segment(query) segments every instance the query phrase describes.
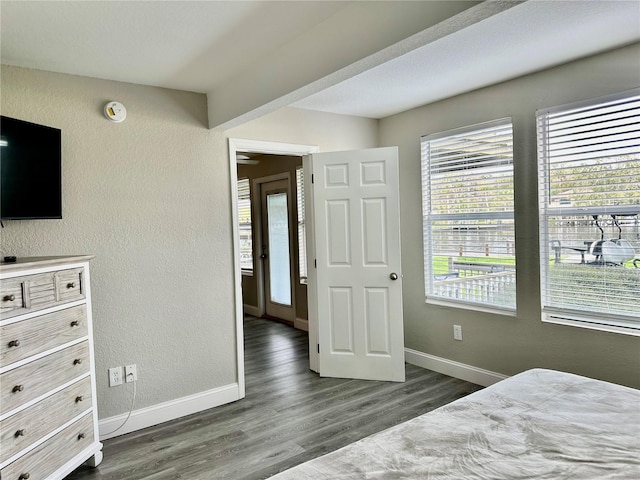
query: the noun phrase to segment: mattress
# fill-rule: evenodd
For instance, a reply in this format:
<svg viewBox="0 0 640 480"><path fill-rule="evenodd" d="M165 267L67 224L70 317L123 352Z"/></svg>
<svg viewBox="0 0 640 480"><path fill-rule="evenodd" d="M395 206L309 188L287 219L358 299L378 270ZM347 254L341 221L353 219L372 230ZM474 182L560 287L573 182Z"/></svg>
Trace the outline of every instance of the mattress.
<svg viewBox="0 0 640 480"><path fill-rule="evenodd" d="M640 479L640 390L571 374L543 369L533 369L511 377L433 411L271 477L278 480L327 479L505 479L593 480L614 479Z"/></svg>

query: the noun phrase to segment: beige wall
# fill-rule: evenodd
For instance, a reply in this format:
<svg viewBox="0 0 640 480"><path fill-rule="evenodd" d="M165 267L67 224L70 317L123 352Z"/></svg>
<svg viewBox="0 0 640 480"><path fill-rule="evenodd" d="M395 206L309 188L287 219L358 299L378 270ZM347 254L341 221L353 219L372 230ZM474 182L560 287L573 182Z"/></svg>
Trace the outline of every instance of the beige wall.
<svg viewBox="0 0 640 480"><path fill-rule="evenodd" d="M91 263L99 417L104 418L129 411L131 390L125 386L107 388L107 368L135 363L138 369L136 409L236 383L235 333L228 149L222 134L208 130L206 96L157 88L2 66L1 114L63 129L63 220L6 221L2 234L2 253L20 256L93 253L96 257ZM110 123L103 115L103 105L111 99L125 104L129 115L123 124Z"/></svg>
<svg viewBox="0 0 640 480"><path fill-rule="evenodd" d="M425 353L509 375L534 367L545 367L559 369L640 388L640 338L541 322L538 264L537 168L535 115L536 109L592 98L640 86L640 45L631 46L463 95L384 119L380 123L380 145L399 145L401 172L401 206L405 333L406 346ZM420 153L420 136L495 119L512 116L514 129L514 149L518 307L516 318L425 304L423 270ZM452 327L454 323L463 326L464 341L453 341Z"/></svg>
<svg viewBox="0 0 640 480"><path fill-rule="evenodd" d="M318 146L321 151L334 151L370 148L377 146L378 138L378 121L359 117L317 112L294 108L284 108L278 111L224 132L230 138L257 140L268 142L277 142L303 145Z"/></svg>

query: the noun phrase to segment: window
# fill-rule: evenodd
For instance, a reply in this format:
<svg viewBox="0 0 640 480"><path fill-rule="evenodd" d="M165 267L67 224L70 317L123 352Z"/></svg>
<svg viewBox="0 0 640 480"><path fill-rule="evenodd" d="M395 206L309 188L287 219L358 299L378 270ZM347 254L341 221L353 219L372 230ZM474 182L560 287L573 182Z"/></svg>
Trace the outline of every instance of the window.
<svg viewBox="0 0 640 480"><path fill-rule="evenodd" d="M238 196L238 215L240 242L240 265L243 274L253 274L253 258L252 235L252 226L251 207L250 186L249 179L245 178L237 180Z"/></svg>
<svg viewBox="0 0 640 480"><path fill-rule="evenodd" d="M296 168L296 181L298 224L298 259L300 283L306 285L307 277L306 248L305 214L304 197L304 190L303 171L302 167Z"/></svg>
<svg viewBox="0 0 640 480"><path fill-rule="evenodd" d="M514 193L513 188L512 127L510 118L422 137L421 142L425 287L427 301L454 303L471 308L514 312L516 304L515 276Z"/></svg>
<svg viewBox="0 0 640 480"><path fill-rule="evenodd" d="M539 169L541 277L543 320L640 334L639 301L640 283L640 224L640 90L601 99L537 111Z"/></svg>

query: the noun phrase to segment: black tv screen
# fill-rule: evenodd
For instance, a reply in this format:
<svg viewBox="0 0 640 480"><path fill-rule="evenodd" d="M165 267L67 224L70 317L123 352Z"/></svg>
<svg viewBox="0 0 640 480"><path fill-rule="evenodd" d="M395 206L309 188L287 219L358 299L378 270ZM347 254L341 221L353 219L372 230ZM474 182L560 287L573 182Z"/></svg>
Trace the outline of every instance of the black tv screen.
<svg viewBox="0 0 640 480"><path fill-rule="evenodd" d="M0 193L0 215L2 219L62 219L62 175L61 152L61 130L59 129L12 118L0 116L0 174L1 178Z"/></svg>

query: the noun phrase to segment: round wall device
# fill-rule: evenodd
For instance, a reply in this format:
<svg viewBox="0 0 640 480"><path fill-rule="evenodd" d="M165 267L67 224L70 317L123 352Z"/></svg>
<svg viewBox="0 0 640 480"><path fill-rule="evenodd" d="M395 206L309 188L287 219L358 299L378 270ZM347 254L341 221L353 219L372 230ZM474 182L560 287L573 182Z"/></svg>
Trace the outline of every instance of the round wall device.
<svg viewBox="0 0 640 480"><path fill-rule="evenodd" d="M123 104L114 101L110 101L105 105L104 110L105 116L110 120L117 123L123 122L125 119L127 114L126 109Z"/></svg>

